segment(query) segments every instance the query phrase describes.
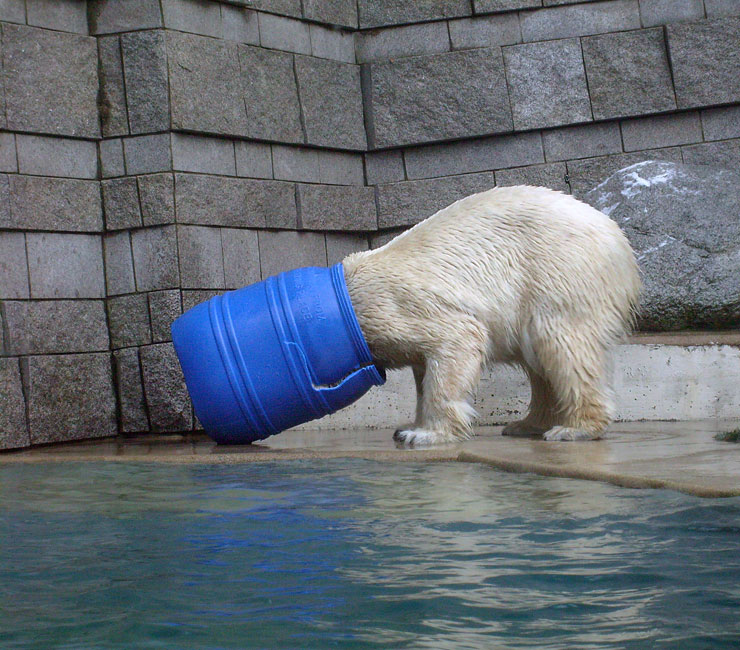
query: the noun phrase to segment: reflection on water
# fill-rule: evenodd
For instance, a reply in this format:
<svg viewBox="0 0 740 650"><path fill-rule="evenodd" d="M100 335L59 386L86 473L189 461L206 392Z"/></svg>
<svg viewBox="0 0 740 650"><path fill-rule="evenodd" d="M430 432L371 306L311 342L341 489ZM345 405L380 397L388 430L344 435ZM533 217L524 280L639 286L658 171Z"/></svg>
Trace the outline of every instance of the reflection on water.
<svg viewBox="0 0 740 650"><path fill-rule="evenodd" d="M707 501L668 492L627 490L596 483L507 474L472 464L387 464L347 460L231 466L92 463L0 466L0 648L421 648L737 648L740 641L737 607L740 601L740 499Z"/></svg>

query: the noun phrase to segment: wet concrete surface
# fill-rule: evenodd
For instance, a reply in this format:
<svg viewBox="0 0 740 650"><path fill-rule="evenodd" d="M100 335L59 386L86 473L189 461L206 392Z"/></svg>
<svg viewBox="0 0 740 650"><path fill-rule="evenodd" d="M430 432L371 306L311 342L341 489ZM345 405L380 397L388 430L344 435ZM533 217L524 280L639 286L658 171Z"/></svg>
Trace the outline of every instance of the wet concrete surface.
<svg viewBox="0 0 740 650"><path fill-rule="evenodd" d="M612 424L604 440L588 442L546 442L539 439L505 437L500 435L501 427L479 427L475 438L461 443L422 449L397 449L391 438L392 430L288 431L255 444L240 446L218 446L203 434L169 435L150 435L58 444L0 454L0 463L84 461L142 461L180 463L223 463L228 464L296 459L361 458L391 462L477 462L508 471L601 481L632 488L667 488L705 497L740 496L740 444L716 440L715 434L738 428L740 421L703 421L699 422L633 422Z"/></svg>

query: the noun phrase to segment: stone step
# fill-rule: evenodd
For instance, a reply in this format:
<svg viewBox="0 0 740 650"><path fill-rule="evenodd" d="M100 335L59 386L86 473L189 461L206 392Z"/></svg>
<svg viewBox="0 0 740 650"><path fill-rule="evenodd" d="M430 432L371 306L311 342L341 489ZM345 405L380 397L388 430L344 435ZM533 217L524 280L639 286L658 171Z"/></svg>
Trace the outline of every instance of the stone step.
<svg viewBox="0 0 740 650"><path fill-rule="evenodd" d="M717 332L639 333L632 336L628 342L618 347L615 356L614 384L617 402L617 421L740 419L740 331ZM415 390L411 369L388 372L386 385L373 389L354 404L330 416L302 425L302 429L338 429L362 427L390 428L412 421L415 409ZM523 371L499 364L485 373L478 390L475 403L478 425L502 424L522 417L529 403L529 385Z"/></svg>

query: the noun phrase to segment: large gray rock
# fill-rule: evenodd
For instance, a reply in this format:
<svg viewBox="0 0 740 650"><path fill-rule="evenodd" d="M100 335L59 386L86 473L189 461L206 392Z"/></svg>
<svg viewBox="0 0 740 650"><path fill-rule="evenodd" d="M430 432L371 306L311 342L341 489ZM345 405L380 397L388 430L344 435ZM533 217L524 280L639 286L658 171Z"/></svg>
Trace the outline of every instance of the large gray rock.
<svg viewBox="0 0 740 650"><path fill-rule="evenodd" d="M705 166L690 166L669 162L645 161L622 169L585 195L585 201L607 214L620 225L633 246L643 275L644 287L639 325L643 330L673 330L689 328L732 328L740 326L740 175L733 171Z"/></svg>

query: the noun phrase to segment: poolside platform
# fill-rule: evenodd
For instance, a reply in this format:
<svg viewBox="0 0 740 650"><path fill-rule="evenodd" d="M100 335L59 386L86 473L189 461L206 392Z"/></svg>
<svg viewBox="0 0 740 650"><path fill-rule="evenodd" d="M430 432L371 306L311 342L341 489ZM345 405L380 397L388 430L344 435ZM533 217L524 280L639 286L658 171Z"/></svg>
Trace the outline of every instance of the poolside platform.
<svg viewBox="0 0 740 650"><path fill-rule="evenodd" d="M397 449L390 429L319 430L291 430L269 438L257 444L238 446L217 446L204 434L122 436L97 440L56 444L0 454L0 463L20 463L94 461L228 464L306 459L359 458L389 462L465 462L485 464L500 470L606 482L630 488L657 488L676 490L702 497L723 497L740 496L740 444L716 440L716 434L736 429L740 422L711 420L686 422L619 422L612 425L603 440L588 442L546 442L539 439L503 437L500 426L478 427L475 438L461 443L425 449Z"/></svg>

